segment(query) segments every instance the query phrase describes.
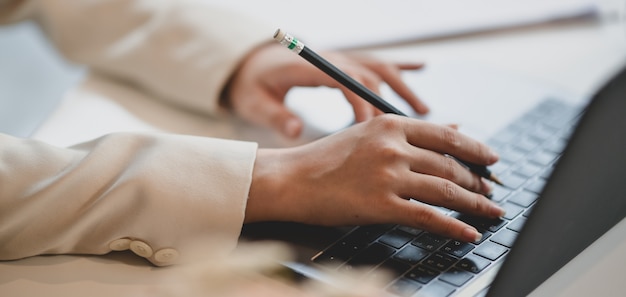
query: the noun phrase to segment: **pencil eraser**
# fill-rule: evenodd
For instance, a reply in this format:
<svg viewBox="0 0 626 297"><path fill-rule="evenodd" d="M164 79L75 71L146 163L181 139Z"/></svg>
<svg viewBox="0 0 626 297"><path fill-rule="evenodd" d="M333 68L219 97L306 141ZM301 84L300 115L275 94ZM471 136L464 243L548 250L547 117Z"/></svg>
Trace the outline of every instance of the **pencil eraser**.
<svg viewBox="0 0 626 297"><path fill-rule="evenodd" d="M279 30L278 28L274 34L274 39L277 41L281 41L285 37L285 33L279 28Z"/></svg>

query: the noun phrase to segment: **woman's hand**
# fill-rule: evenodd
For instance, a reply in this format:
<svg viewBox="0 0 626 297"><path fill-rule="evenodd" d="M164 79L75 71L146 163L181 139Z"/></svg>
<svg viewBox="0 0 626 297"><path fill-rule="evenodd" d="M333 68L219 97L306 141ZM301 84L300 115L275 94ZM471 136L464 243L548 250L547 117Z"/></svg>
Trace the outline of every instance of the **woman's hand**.
<svg viewBox="0 0 626 297"><path fill-rule="evenodd" d="M448 154L477 164L490 165L498 160L498 156L486 146L460 133L451 127L441 126L410 118L392 115L383 115L351 127L343 131L302 146L284 149L258 150L246 213L246 222L270 220L291 221L322 225L355 225L381 223L395 223L426 230L464 241L475 241L481 237L476 229L454 218L444 215L426 204L437 205L467 213L490 217L501 217L505 212L485 197L490 191L490 186L480 177L472 173L444 154Z"/></svg>
<svg viewBox="0 0 626 297"><path fill-rule="evenodd" d="M265 45L254 51L244 60L226 88L223 104L230 107L241 117L253 123L272 128L292 139L300 135L303 125L300 119L288 110L284 104L286 94L294 86L325 86L339 88L353 107L356 121L362 122L382 113L375 107L341 85L329 76L302 58L290 52L278 44ZM421 114L427 113L428 109L401 79L401 70L421 69L422 64L396 64L383 62L373 58L360 55L337 52L326 52L321 54L332 63L368 88L377 93L382 82L386 83L399 95L406 100L415 111Z"/></svg>

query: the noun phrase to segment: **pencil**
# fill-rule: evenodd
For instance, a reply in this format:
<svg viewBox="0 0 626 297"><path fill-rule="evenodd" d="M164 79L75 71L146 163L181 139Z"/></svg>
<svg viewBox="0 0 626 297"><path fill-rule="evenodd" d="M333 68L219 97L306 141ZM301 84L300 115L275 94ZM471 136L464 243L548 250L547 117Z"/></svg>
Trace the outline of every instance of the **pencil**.
<svg viewBox="0 0 626 297"><path fill-rule="evenodd" d="M274 34L274 39L315 66L353 92L383 112L404 116L408 116L390 104L375 93L342 71L309 48L300 41L278 28ZM503 185L501 181L485 166L475 164L454 158L466 166L469 170L478 175L494 182L500 185Z"/></svg>

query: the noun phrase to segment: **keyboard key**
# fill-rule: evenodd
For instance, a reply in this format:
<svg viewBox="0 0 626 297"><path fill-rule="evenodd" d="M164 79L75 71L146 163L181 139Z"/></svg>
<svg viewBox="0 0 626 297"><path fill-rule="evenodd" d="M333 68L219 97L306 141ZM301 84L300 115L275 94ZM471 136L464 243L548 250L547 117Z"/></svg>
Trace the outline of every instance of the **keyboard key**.
<svg viewBox="0 0 626 297"><path fill-rule="evenodd" d="M493 191L491 196L490 199L495 202L500 202L504 200L511 192L510 190L505 188L498 185L496 185L493 187Z"/></svg>
<svg viewBox="0 0 626 297"><path fill-rule="evenodd" d="M459 258L462 257L472 250L475 246L471 244L468 243L455 240L452 240L442 248L440 250L444 252Z"/></svg>
<svg viewBox="0 0 626 297"><path fill-rule="evenodd" d="M544 142L550 139L557 131L556 129L552 128L543 125L539 125L533 132L532 137L536 139L541 142Z"/></svg>
<svg viewBox="0 0 626 297"><path fill-rule="evenodd" d="M527 178L516 174L509 174L501 177L501 180L504 185L508 188L513 189L517 189L527 181Z"/></svg>
<svg viewBox="0 0 626 297"><path fill-rule="evenodd" d="M407 226L398 226L397 229L405 232L410 234L414 236L416 236L422 233L423 231L419 229L414 228Z"/></svg>
<svg viewBox="0 0 626 297"><path fill-rule="evenodd" d="M490 166L489 167L490 171L495 174L497 175L501 175L511 167L511 163L509 163L505 161L500 161Z"/></svg>
<svg viewBox="0 0 626 297"><path fill-rule="evenodd" d="M403 231L397 230L393 230L389 232L380 237L379 241L386 244L398 249L400 248L413 239L413 236Z"/></svg>
<svg viewBox="0 0 626 297"><path fill-rule="evenodd" d="M430 251L434 251L445 244L448 240L443 237L430 233L425 233L421 235L411 243L416 246L424 249Z"/></svg>
<svg viewBox="0 0 626 297"><path fill-rule="evenodd" d="M474 250L474 254L476 254L486 258L490 260L494 261L503 255L509 250L505 247L501 245L488 241L482 244L477 248Z"/></svg>
<svg viewBox="0 0 626 297"><path fill-rule="evenodd" d="M501 206L506 212L504 218L508 220L511 220L518 216L519 214L523 212L523 208L514 204L508 202Z"/></svg>
<svg viewBox="0 0 626 297"><path fill-rule="evenodd" d="M539 166L531 163L527 163L523 165L514 170L515 174L528 178L532 177L541 172L542 168L542 167Z"/></svg>
<svg viewBox="0 0 626 297"><path fill-rule="evenodd" d="M524 217L528 217L531 213L534 208L534 205L530 207L526 209L526 210L523 215Z"/></svg>
<svg viewBox="0 0 626 297"><path fill-rule="evenodd" d="M418 265L413 269L406 274L406 278L407 277L420 283L425 284L429 283L432 280L437 276L439 275L439 272L437 271L422 265Z"/></svg>
<svg viewBox="0 0 626 297"><path fill-rule="evenodd" d="M508 229L502 229L489 239L492 241L507 247L511 248L513 245L518 234L517 232L512 231Z"/></svg>
<svg viewBox="0 0 626 297"><path fill-rule="evenodd" d="M369 225L367 226L363 226L359 227L347 236L346 235L346 240L351 242L358 243L363 243L368 244L372 242L376 239L381 235L393 227L392 225Z"/></svg>
<svg viewBox="0 0 626 297"><path fill-rule="evenodd" d="M567 144L567 140L562 138L560 138L556 140L549 143L545 146L544 145L544 150L557 154L558 154L562 153L565 148Z"/></svg>
<svg viewBox="0 0 626 297"><path fill-rule="evenodd" d="M542 178L547 179L551 176L551 175L554 169L554 167L552 166L548 167L547 166L539 176Z"/></svg>
<svg viewBox="0 0 626 297"><path fill-rule="evenodd" d="M518 150L512 149L507 149L501 152L500 153L500 158L505 161L509 163L517 163L524 158L526 154L525 153Z"/></svg>
<svg viewBox="0 0 626 297"><path fill-rule="evenodd" d="M392 248L382 244L376 242L366 248L357 254L350 260L348 262L349 265L355 266L359 266L363 265L372 266L379 264L393 254L396 250Z"/></svg>
<svg viewBox="0 0 626 297"><path fill-rule="evenodd" d="M519 142L520 138L526 133L535 129L536 123L538 119L538 116L532 113L530 113L525 116L518 118L517 120L510 124L509 129L519 132L518 136L511 143Z"/></svg>
<svg viewBox="0 0 626 297"><path fill-rule="evenodd" d="M461 214L455 217L458 219L476 228L480 232L486 231L495 232L504 226L508 222L504 220L499 218L489 218L473 216L468 215L464 214Z"/></svg>
<svg viewBox="0 0 626 297"><path fill-rule="evenodd" d="M532 141L532 139L526 137L514 142L513 146L514 146L516 150L526 153L528 153L532 151L538 146L537 142Z"/></svg>
<svg viewBox="0 0 626 297"><path fill-rule="evenodd" d="M478 273L487 267L492 262L484 258L471 254L464 258L459 261L455 266L464 270L474 273L474 274Z"/></svg>
<svg viewBox="0 0 626 297"><path fill-rule="evenodd" d="M507 229L509 229L517 232L521 232L522 228L525 223L527 219L523 216L516 219L507 225Z"/></svg>
<svg viewBox="0 0 626 297"><path fill-rule="evenodd" d="M349 245L343 243L345 242L340 242L324 251L313 260L313 262L324 265L329 266L339 266L350 258L358 249L354 248Z"/></svg>
<svg viewBox="0 0 626 297"><path fill-rule="evenodd" d="M544 167L549 165L556 159L557 155L557 153L545 150L541 150L533 154L533 156L529 158L529 161Z"/></svg>
<svg viewBox="0 0 626 297"><path fill-rule="evenodd" d="M394 255L394 258L398 260L403 261L412 265L416 264L430 254L430 253L423 249L412 245L406 245L401 251Z"/></svg>
<svg viewBox="0 0 626 297"><path fill-rule="evenodd" d="M466 271L454 268L453 268L442 274L442 275L439 279L443 281L458 287L462 286L464 284L474 276L470 273Z"/></svg>
<svg viewBox="0 0 626 297"><path fill-rule="evenodd" d="M478 242L474 242L475 245L479 245L480 244L489 238L492 234L491 232L484 230L479 230L479 231L481 234L482 235L480 240Z"/></svg>
<svg viewBox="0 0 626 297"><path fill-rule="evenodd" d="M394 274L396 276L401 276L411 268L411 265L398 261L394 259L388 259L375 270L379 270L381 269L384 271L390 272Z"/></svg>
<svg viewBox="0 0 626 297"><path fill-rule="evenodd" d="M422 263L432 268L442 271L450 267L455 264L458 260L458 259L448 255L441 253L435 253L428 257Z"/></svg>
<svg viewBox="0 0 626 297"><path fill-rule="evenodd" d="M546 182L548 182L544 179L542 178L538 178L534 180L525 185L524 189L536 194L540 194L545 186Z"/></svg>
<svg viewBox="0 0 626 297"><path fill-rule="evenodd" d="M424 287L419 291L419 295L422 296L439 296L446 297L451 295L456 289L455 287L451 285L441 281L436 281L429 284L430 285Z"/></svg>
<svg viewBox="0 0 626 297"><path fill-rule="evenodd" d="M329 266L338 266L348 260L358 252L369 245L373 241L387 230L391 228L391 225L373 225L369 226L363 226L356 229L347 235L342 239L315 258L313 262Z"/></svg>
<svg viewBox="0 0 626 297"><path fill-rule="evenodd" d="M527 207L529 206L537 200L538 196L534 193L526 191L519 191L511 196L508 200L508 202L512 202L519 205L523 207Z"/></svg>
<svg viewBox="0 0 626 297"><path fill-rule="evenodd" d="M331 267L337 267L344 263L347 260L345 256L338 255L330 252L325 252L313 259L313 262L326 266Z"/></svg>
<svg viewBox="0 0 626 297"><path fill-rule="evenodd" d="M402 297L408 297L413 295L417 290L421 288L421 285L409 279L405 278L400 278L390 285L387 289L387 291L395 295Z"/></svg>

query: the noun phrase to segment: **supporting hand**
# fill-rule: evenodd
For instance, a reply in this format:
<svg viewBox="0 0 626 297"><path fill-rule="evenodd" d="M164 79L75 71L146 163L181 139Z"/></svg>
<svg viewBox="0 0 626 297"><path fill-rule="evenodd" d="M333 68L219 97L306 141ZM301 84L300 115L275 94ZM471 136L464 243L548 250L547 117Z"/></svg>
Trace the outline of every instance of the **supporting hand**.
<svg viewBox="0 0 626 297"><path fill-rule="evenodd" d="M346 88L302 58L289 52L281 46L276 44L270 44L260 47L247 57L233 76L226 90L223 103L231 107L237 114L253 123L272 128L288 137L295 138L301 133L302 123L298 117L288 110L284 104L286 94L294 86L327 86L341 89L346 98L353 107L356 121L361 122L381 114L376 108ZM368 56L338 52L324 52L323 56L360 83L377 93L382 82L386 83L399 95L406 100L415 111L421 114L427 113L428 109L403 81L401 77L401 70L419 69L423 64L409 63L403 64L387 63Z"/></svg>

